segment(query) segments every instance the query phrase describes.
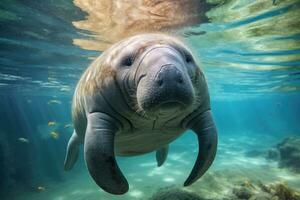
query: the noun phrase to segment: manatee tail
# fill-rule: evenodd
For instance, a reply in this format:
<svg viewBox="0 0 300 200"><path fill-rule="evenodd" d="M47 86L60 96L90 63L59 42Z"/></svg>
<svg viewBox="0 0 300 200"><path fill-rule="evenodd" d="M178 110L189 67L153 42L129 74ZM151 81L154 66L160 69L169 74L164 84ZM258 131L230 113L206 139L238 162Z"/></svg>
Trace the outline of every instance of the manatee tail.
<svg viewBox="0 0 300 200"><path fill-rule="evenodd" d="M79 148L80 140L77 134L74 129L74 131L68 143L66 156L64 164L64 170L67 171L71 169L73 169L72 168L76 162L79 154Z"/></svg>

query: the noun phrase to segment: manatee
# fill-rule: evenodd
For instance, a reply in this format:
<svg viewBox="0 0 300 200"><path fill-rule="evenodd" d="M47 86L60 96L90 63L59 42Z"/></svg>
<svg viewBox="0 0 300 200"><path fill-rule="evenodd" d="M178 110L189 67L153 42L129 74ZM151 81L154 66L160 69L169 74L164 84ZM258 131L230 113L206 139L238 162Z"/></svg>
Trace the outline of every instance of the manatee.
<svg viewBox="0 0 300 200"><path fill-rule="evenodd" d="M136 35L123 40L113 45L99 56L86 70L81 77L76 87L72 104L72 118L75 129L68 143L66 159L64 165L65 170L70 170L76 162L79 152L79 145L84 144L84 156L88 171L98 186L107 192L114 194L124 194L130 189L127 181L116 161L115 156L135 156L155 151L158 166L162 165L167 157L169 144L181 135L187 130L192 130L198 137L199 150L197 159L191 172L183 186L191 185L207 171L214 159L217 147L217 130L211 113L210 100L207 84L204 75L191 52L180 39L164 34L152 33Z"/></svg>

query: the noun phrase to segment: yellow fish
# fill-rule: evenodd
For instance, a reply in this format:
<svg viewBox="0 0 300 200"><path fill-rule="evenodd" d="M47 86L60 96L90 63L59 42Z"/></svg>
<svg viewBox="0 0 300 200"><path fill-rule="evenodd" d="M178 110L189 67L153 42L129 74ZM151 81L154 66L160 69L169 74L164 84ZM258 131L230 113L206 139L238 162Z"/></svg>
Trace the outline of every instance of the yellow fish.
<svg viewBox="0 0 300 200"><path fill-rule="evenodd" d="M48 80L51 81L56 81L57 79L52 77L48 77Z"/></svg>
<svg viewBox="0 0 300 200"><path fill-rule="evenodd" d="M19 137L21 138L18 138L19 141L25 143L29 143L29 140L25 138Z"/></svg>
<svg viewBox="0 0 300 200"><path fill-rule="evenodd" d="M56 124L56 122L54 121L49 121L48 124L48 126L55 126Z"/></svg>
<svg viewBox="0 0 300 200"><path fill-rule="evenodd" d="M63 127L66 128L72 127L72 124L67 124Z"/></svg>
<svg viewBox="0 0 300 200"><path fill-rule="evenodd" d="M48 100L48 105L53 104L61 104L61 101L57 100L50 100L49 102Z"/></svg>
<svg viewBox="0 0 300 200"><path fill-rule="evenodd" d="M46 188L42 186L38 186L37 189L39 192L42 192L46 190Z"/></svg>
<svg viewBox="0 0 300 200"><path fill-rule="evenodd" d="M60 91L64 91L62 92L67 91L71 91L71 88L68 86L62 86L64 87L60 88Z"/></svg>
<svg viewBox="0 0 300 200"><path fill-rule="evenodd" d="M53 139L58 139L59 135L59 133L52 131L50 134Z"/></svg>

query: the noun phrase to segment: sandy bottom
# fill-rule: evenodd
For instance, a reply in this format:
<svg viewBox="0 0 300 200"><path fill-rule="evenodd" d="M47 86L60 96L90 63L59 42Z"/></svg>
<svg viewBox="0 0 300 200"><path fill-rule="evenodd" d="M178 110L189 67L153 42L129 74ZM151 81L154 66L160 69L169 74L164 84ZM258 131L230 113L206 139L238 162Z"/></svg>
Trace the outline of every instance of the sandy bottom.
<svg viewBox="0 0 300 200"><path fill-rule="evenodd" d="M65 181L61 182L49 182L41 183L43 190L23 191L17 191L13 199L18 200L40 199L45 200L100 200L109 200L120 199L124 200L145 199L151 197L159 188L171 186L181 187L191 170L197 155L197 150L196 137L188 133L171 145L169 154L166 163L160 168L156 167L155 156L153 153L143 156L123 158L118 158L118 163L124 174L127 178L130 185L129 192L124 195L120 196L111 195L101 190L93 181L85 169L78 173L70 172L66 174ZM278 168L277 162L266 160L263 155L268 149L278 143L283 138L277 138L265 136L261 137L254 136L248 133L246 133L236 138L238 134L220 136L217 157L212 167L203 177L191 186L185 188L185 190L195 192L203 197L211 199L220 199L225 195L230 192L234 185L244 181L256 182L260 181L266 184L277 182L284 182L294 189L300 189L300 174L296 174L284 169ZM185 140L185 144L181 143Z"/></svg>

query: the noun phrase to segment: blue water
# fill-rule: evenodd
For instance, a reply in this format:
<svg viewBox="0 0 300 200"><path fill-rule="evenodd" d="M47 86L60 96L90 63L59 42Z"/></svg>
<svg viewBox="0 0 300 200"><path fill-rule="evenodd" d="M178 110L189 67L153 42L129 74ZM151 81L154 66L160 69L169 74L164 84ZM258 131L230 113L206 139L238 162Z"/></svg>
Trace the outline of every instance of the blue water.
<svg viewBox="0 0 300 200"><path fill-rule="evenodd" d="M76 1L63 0L55 1L47 0L41 1L1 0L0 6L0 199L50 199L56 200L73 199L147 199L160 188L171 186L181 187L189 173L197 156L197 141L193 133L188 132L171 144L167 162L160 168L156 167L154 153L136 157L117 157L119 165L130 184L130 191L122 196L115 196L105 193L93 182L86 169L81 151L78 163L71 172L63 172L63 165L66 146L73 129L71 119L71 102L75 86L85 68L108 46L126 36L125 31L121 31L114 35L116 26L94 29L90 26L81 26L90 23L89 16L93 16ZM300 4L299 0L277 1L266 0L258 1L232 1L208 1L212 3L205 10L205 17L199 15L200 20L186 25L153 31L165 31L183 39L199 59L201 67L207 77L213 113L219 133L219 143L217 157L206 175L187 189L209 199L222 199L240 181L261 181L266 184L280 182L285 182L294 189L300 190L300 174L279 166L277 161L267 160L264 154L287 137L292 136L300 137ZM254 157L246 153L254 150L260 152Z"/></svg>

